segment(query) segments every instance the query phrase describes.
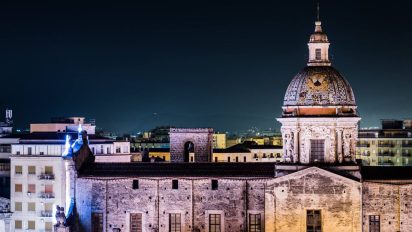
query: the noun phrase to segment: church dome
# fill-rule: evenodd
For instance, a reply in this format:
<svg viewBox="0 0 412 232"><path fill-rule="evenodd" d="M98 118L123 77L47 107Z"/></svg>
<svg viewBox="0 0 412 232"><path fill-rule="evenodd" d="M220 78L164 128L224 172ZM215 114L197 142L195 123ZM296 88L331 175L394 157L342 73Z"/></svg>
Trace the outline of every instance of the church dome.
<svg viewBox="0 0 412 232"><path fill-rule="evenodd" d="M351 87L347 80L334 68L330 66L307 66L300 71L292 80L287 89L284 99L284 106L356 106L354 95Z"/></svg>

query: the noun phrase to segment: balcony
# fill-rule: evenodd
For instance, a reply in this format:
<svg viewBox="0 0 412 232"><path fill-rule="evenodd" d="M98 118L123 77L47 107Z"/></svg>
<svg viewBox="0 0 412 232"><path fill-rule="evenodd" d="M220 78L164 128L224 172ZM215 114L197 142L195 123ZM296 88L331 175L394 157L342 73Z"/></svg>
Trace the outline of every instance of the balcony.
<svg viewBox="0 0 412 232"><path fill-rule="evenodd" d="M378 143L378 146L381 147L390 147L390 148L395 146L395 144L393 143Z"/></svg>
<svg viewBox="0 0 412 232"><path fill-rule="evenodd" d="M39 196L39 198L46 199L51 199L55 198L54 193L45 192L41 192Z"/></svg>
<svg viewBox="0 0 412 232"><path fill-rule="evenodd" d="M396 155L392 152L381 152L383 153L378 153L378 156L394 156Z"/></svg>
<svg viewBox="0 0 412 232"><path fill-rule="evenodd" d="M402 147L412 147L412 143L408 143L406 144L402 144Z"/></svg>
<svg viewBox="0 0 412 232"><path fill-rule="evenodd" d="M370 147L370 144L368 143L357 143L357 147L366 147L366 148Z"/></svg>
<svg viewBox="0 0 412 232"><path fill-rule="evenodd" d="M43 173L41 174L37 177L41 180L54 180L55 176L54 178L54 174L49 174Z"/></svg>
<svg viewBox="0 0 412 232"><path fill-rule="evenodd" d="M53 217L53 212L51 211L41 211L40 213L40 217Z"/></svg>
<svg viewBox="0 0 412 232"><path fill-rule="evenodd" d="M412 153L402 153L402 157L412 157Z"/></svg>

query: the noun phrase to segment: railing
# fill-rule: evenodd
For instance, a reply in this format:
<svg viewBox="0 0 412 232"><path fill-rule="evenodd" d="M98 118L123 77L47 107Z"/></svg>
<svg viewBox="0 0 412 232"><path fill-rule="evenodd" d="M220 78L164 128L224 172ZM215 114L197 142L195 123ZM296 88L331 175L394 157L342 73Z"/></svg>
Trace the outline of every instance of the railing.
<svg viewBox="0 0 412 232"><path fill-rule="evenodd" d="M395 144L391 143L378 143L378 146L381 147L394 147Z"/></svg>
<svg viewBox="0 0 412 232"><path fill-rule="evenodd" d="M402 156L405 157L411 157L412 155L412 153L402 153Z"/></svg>
<svg viewBox="0 0 412 232"><path fill-rule="evenodd" d="M11 153L11 147L0 147L0 153Z"/></svg>
<svg viewBox="0 0 412 232"><path fill-rule="evenodd" d="M392 152L385 152L381 153L378 153L378 156L392 156L396 155Z"/></svg>
<svg viewBox="0 0 412 232"><path fill-rule="evenodd" d="M370 147L370 144L363 143L359 143L358 142L357 147Z"/></svg>
<svg viewBox="0 0 412 232"><path fill-rule="evenodd" d="M37 177L41 180L54 180L54 174L49 174L43 173L41 174Z"/></svg>
<svg viewBox="0 0 412 232"><path fill-rule="evenodd" d="M412 143L407 143L409 144L402 144L402 147L412 147Z"/></svg>
<svg viewBox="0 0 412 232"><path fill-rule="evenodd" d="M47 199L55 198L54 193L51 193L41 192L39 196L40 198Z"/></svg>
<svg viewBox="0 0 412 232"><path fill-rule="evenodd" d="M53 217L53 212L51 211L41 211L40 214L41 217Z"/></svg>

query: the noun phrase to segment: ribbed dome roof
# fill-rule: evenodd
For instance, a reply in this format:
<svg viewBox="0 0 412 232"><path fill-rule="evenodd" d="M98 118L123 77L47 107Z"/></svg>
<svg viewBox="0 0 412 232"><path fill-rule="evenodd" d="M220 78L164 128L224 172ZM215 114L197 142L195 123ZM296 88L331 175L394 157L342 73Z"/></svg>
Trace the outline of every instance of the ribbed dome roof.
<svg viewBox="0 0 412 232"><path fill-rule="evenodd" d="M330 66L307 66L300 71L292 80L287 89L284 99L284 106L356 106L354 95L351 86L343 76L334 68Z"/></svg>

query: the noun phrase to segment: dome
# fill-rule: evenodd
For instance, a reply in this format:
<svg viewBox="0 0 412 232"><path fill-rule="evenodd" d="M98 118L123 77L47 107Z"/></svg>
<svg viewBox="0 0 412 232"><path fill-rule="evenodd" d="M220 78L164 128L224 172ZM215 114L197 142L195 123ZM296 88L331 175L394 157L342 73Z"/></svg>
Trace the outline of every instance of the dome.
<svg viewBox="0 0 412 232"><path fill-rule="evenodd" d="M284 99L284 107L295 106L356 106L356 104L352 88L345 78L334 68L330 66L307 66L300 71L292 80L287 89Z"/></svg>

